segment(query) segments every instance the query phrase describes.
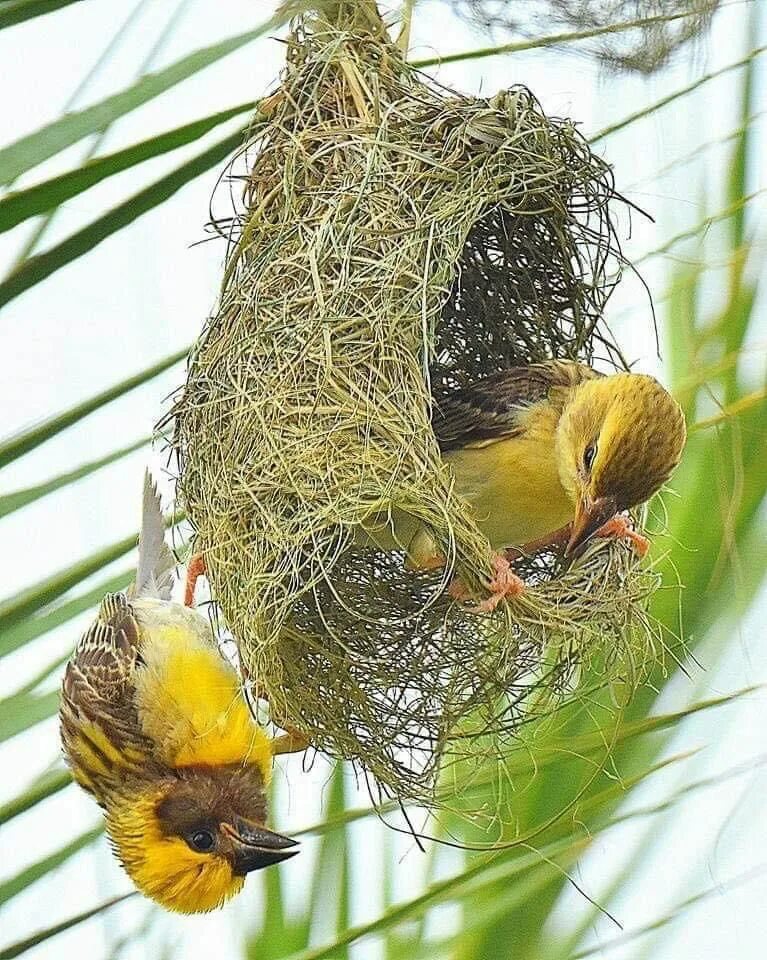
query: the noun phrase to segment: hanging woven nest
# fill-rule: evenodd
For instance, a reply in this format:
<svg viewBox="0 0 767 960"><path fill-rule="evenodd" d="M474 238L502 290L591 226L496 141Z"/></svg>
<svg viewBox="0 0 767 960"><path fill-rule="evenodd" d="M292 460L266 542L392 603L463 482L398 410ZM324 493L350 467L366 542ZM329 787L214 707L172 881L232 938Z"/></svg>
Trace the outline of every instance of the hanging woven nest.
<svg viewBox="0 0 767 960"><path fill-rule="evenodd" d="M466 503L456 495L430 426L430 403L470 379L546 357L619 357L598 326L620 264L608 207L614 197L613 176L570 121L548 118L529 90L519 86L488 99L473 99L442 89L409 67L388 37L372 1L324 4L323 11L301 16L292 26L282 84L246 146L246 208L235 220L219 307L191 353L186 384L174 409L180 492L215 598L238 645L244 672L269 701L274 717L306 732L319 750L358 762L386 789L402 797L428 797L439 756L472 748L467 731L512 735L531 701L565 689L584 660L626 678L653 638L642 605L652 584L624 545L599 542L570 570L551 553L526 560L518 570L530 583L525 595L482 617L448 598L444 587L455 572L479 591L489 578L491 552ZM361 526L395 508L419 517L449 559L444 571L418 574L404 568L403 555L365 546Z"/></svg>

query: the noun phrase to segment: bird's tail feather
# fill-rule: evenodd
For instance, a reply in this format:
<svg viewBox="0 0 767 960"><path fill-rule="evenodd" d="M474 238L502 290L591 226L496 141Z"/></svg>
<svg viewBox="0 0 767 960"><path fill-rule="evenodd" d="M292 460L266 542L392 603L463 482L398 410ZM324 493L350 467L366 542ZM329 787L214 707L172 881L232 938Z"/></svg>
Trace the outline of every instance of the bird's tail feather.
<svg viewBox="0 0 767 960"><path fill-rule="evenodd" d="M142 507L142 520L138 546L139 555L135 582L130 591L132 597L152 597L166 600L170 600L175 564L175 558L165 541L165 524L161 508L160 499L149 470L145 472Z"/></svg>

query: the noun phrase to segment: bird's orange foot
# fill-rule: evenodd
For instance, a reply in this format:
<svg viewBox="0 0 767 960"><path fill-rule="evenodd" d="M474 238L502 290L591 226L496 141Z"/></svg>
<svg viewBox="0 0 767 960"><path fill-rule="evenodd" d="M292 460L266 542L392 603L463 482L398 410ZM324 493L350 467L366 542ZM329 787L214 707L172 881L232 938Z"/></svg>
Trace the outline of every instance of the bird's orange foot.
<svg viewBox="0 0 767 960"><path fill-rule="evenodd" d="M494 574L489 584L490 596L484 599L471 608L472 612L481 613L493 612L503 599L521 595L525 589L524 581L511 569L511 564L505 556L495 553L492 559L492 563ZM450 596L457 600L464 601L471 599L471 593L460 578L455 578L448 589Z"/></svg>
<svg viewBox="0 0 767 960"><path fill-rule="evenodd" d="M490 596L481 601L473 608L475 612L492 612L504 598L521 596L525 589L524 581L512 570L509 560L500 554L494 554L492 562L494 571L494 575L489 584Z"/></svg>
<svg viewBox="0 0 767 960"><path fill-rule="evenodd" d="M607 522L596 532L595 537L621 539L628 540L639 557L644 557L650 548L650 540L636 531L633 527L629 517L619 514Z"/></svg>
<svg viewBox="0 0 767 960"><path fill-rule="evenodd" d="M202 554L195 554L190 560L187 569L184 600L184 604L189 607L193 606L196 583L200 576L205 575L206 571L205 562Z"/></svg>

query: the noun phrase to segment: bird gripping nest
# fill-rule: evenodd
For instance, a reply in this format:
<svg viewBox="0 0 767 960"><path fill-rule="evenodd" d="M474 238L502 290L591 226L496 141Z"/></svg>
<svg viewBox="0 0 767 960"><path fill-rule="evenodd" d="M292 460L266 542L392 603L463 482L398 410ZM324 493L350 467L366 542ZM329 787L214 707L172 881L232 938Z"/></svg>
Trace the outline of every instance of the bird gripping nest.
<svg viewBox="0 0 767 960"><path fill-rule="evenodd" d="M553 555L534 557L520 567L531 586L522 597L482 617L450 600L443 589L454 571L478 591L490 576L490 550L466 503L456 495L430 426L430 403L478 376L554 356L590 360L596 350L619 356L598 328L620 262L608 208L614 194L611 172L569 121L548 118L528 89L518 86L488 99L471 99L439 87L410 68L385 32L373 3L326 3L323 12L302 15L292 24L281 88L269 100L270 116L258 118L242 155L247 165L245 208L235 219L220 303L192 352L185 387L175 406L175 443L181 469L180 490L216 600L239 647L243 669L268 698L275 717L306 732L316 747L362 764L382 786L401 796L428 796L437 760L446 751L470 751L468 731L512 734L532 699L561 689L584 661L621 675L652 638L641 604L651 585L622 545L596 544L578 566L566 570ZM404 568L402 553L383 553L361 542L361 527L397 508L419 518L449 560L444 571L417 574Z"/></svg>

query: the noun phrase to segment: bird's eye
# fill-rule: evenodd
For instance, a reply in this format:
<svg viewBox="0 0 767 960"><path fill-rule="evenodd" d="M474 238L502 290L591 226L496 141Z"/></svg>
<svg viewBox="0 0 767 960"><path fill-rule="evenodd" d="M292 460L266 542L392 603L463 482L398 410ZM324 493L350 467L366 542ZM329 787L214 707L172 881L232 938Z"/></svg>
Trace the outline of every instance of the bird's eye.
<svg viewBox="0 0 767 960"><path fill-rule="evenodd" d="M215 843L213 834L207 830L197 830L187 836L187 843L195 850L201 852L208 852L214 847Z"/></svg>
<svg viewBox="0 0 767 960"><path fill-rule="evenodd" d="M585 448L583 459L584 467L587 472L591 470L597 452L597 448L596 444L591 444Z"/></svg>

